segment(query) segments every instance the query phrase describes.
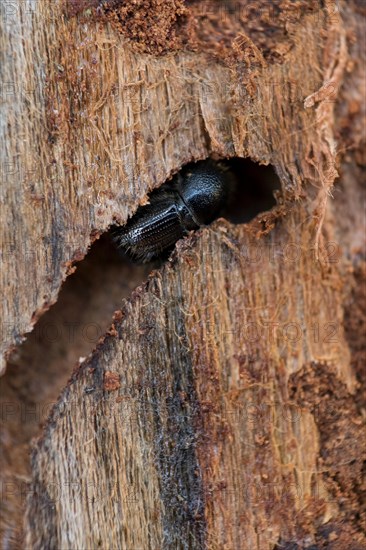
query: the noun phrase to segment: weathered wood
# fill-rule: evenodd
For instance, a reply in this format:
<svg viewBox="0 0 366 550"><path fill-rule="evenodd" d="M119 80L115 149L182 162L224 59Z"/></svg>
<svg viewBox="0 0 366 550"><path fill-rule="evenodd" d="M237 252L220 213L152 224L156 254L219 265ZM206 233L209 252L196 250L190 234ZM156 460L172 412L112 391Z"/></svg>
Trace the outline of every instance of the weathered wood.
<svg viewBox="0 0 366 550"><path fill-rule="evenodd" d="M167 266L136 293L114 325L113 330L90 361L82 365L56 407L33 460L34 482L29 511L31 546L42 548L49 540L52 547L86 547L135 548L186 547L271 548L280 537L313 542L317 527L340 514L336 496L328 489L319 460L320 446L316 415L291 396L291 375L318 367L318 378L311 378L308 394L315 394L323 376L339 382L348 401L352 403L353 378L341 326L342 314L336 291L339 280L336 269L313 260L314 229L299 209L289 217L287 223L262 240L261 262L246 260L246 253L258 252L258 246L252 244L244 227L236 230L221 222L202 234L195 245L189 242L173 264ZM301 252L300 260L294 263L285 256L287 245ZM119 383L112 392L104 387L112 372L118 376ZM348 428L349 437L360 435L358 425ZM334 413L337 401L329 403ZM301 223L305 231L295 231ZM359 421L356 412L351 419Z"/></svg>
<svg viewBox="0 0 366 550"><path fill-rule="evenodd" d="M252 63L250 55L256 46L239 37L235 45L240 62L231 69L221 63L208 60L203 53L180 53L163 57L155 57L134 53L113 29L91 18L81 24L78 19L65 17L62 3L38 2L33 14L27 2L12 6L5 18L2 49L13 61L3 64L2 80L10 86L10 92L5 94L3 137L5 145L2 161L4 169L3 196L7 204L3 214L3 287L7 289L7 300L3 302L4 351L22 339L39 317L56 299L62 280L66 277L72 261L84 257L93 235L103 232L114 219L124 222L151 189L159 185L188 161L205 157L209 154L248 156L263 163L272 163L279 172L291 198L300 197L302 177L312 179L326 188L333 182L335 173L323 174L334 162L334 153L324 134L332 121L316 126L316 109L303 109L303 100L322 87L322 56L326 55L325 77L333 82L329 95L318 108L319 116L333 109L333 98L345 65L345 32L340 22L321 11L303 18L295 36L293 49L278 63ZM300 174L296 159L309 158L316 167L316 174ZM329 28L324 53L319 44L319 30ZM331 73L337 60L336 75Z"/></svg>
<svg viewBox="0 0 366 550"><path fill-rule="evenodd" d="M360 223L363 161L361 157L364 115L360 40L364 24L357 3L337 11L333 3L301 5L290 14L286 3L275 3L274 19L255 18L248 6L246 15L213 10L199 20L195 36L196 52L183 49L183 42L140 41L135 32L139 21L96 17L94 10L65 15L64 4L39 2L31 16L22 3L15 12L15 23L5 25L8 51L15 50L14 61L4 66L18 93L5 106L8 125L3 127L7 159L16 159L26 178L8 170L3 189L8 208L1 213L5 234L3 281L6 286L4 351L9 350L56 299L62 281L85 254L92 239L116 220L124 222L146 198L146 194L188 161L209 156L245 156L275 167L283 185L278 207L247 225L234 226L221 220L178 245L176 254L125 302L112 327L91 358L81 363L57 402L33 454L25 530L29 548L265 548L327 546L345 548L354 540L357 548L366 547L361 516L356 513L361 501L362 444L359 382L361 325L351 329L351 319L365 314L352 306L352 291L360 301L363 295L354 284L363 279L364 243L352 226ZM352 157L343 156L340 185L331 205L329 193L339 170L337 154L352 146ZM23 81L33 86L31 97L25 97ZM175 53L153 56L162 48ZM357 158L359 168L348 165Z"/></svg>

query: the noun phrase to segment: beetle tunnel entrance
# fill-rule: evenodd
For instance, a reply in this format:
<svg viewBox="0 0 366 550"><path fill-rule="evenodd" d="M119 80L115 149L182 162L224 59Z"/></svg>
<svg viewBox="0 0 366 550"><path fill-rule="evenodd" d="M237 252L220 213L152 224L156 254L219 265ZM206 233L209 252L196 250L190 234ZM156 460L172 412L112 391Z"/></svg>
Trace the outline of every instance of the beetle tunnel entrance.
<svg viewBox="0 0 366 550"><path fill-rule="evenodd" d="M247 159L215 160L210 158L184 165L180 171L149 194L149 201L137 209L124 225L112 227L112 235L122 253L138 262L158 262L158 265L169 257L176 243L190 232L209 225L218 218L225 218L233 224L247 223L258 214L269 210L276 204L274 192L280 188L280 182L272 167L259 165Z"/></svg>
<svg viewBox="0 0 366 550"><path fill-rule="evenodd" d="M233 158L228 161L229 168L234 173L236 180L236 185L227 209L224 216L232 223L236 224L247 223L260 213L269 210L276 205L275 192L281 189L280 179L271 165L261 165L246 158Z"/></svg>
<svg viewBox="0 0 366 550"><path fill-rule="evenodd" d="M134 263L118 251L112 239L112 231L108 231L92 245L86 257L76 265L77 269L63 284L56 303L41 317L23 344L18 347L9 360L6 373L0 380L1 420L2 437L4 448L1 465L12 488L5 498L10 524L13 509L24 505L24 488L19 480L28 478L30 473L29 454L31 440L39 435L50 411L80 358L88 356L111 325L114 311L121 308L123 299L128 298L133 290L147 278L153 267L159 267L157 263L140 264ZM272 192L280 187L279 180L272 167L262 166L245 159L233 159L228 162L238 181L236 192L224 216L233 223L246 223L260 212L270 209L276 202ZM20 449L16 460L12 459L12 451L16 447Z"/></svg>

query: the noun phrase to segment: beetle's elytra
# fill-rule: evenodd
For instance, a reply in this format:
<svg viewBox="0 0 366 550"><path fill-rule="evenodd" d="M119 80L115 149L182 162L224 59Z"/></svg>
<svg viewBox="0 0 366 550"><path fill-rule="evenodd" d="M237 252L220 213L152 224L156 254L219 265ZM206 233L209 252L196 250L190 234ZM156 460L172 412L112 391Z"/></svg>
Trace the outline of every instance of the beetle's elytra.
<svg viewBox="0 0 366 550"><path fill-rule="evenodd" d="M114 239L117 244L134 259L141 262L147 262L161 257L163 253L170 251L178 240L185 236L190 230L194 230L215 220L223 210L227 203L233 176L225 164L208 159L194 164L178 173L172 180L151 194L149 204L139 208L134 216L129 220L125 226L119 227L114 231Z"/></svg>

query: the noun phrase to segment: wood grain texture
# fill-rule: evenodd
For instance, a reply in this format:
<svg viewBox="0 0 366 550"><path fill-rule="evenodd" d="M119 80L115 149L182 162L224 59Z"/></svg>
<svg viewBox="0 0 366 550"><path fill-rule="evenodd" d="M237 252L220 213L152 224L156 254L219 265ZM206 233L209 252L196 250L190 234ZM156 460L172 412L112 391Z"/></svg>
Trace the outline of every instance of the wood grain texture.
<svg viewBox="0 0 366 550"><path fill-rule="evenodd" d="M7 168L1 192L7 203L1 214L4 243L1 282L6 291L3 303L4 354L19 342L57 297L62 282L86 253L91 242L115 220L123 224L154 189L187 162L209 156L244 156L277 169L282 188L277 207L246 225L235 226L222 220L179 243L171 260L126 300L107 334L92 356L80 364L58 399L32 456L25 524L27 548L220 548L235 549L324 548L366 547L361 504L363 459L361 373L364 263L363 236L352 227L362 223L364 115L360 42L364 26L358 3L344 4L340 13L330 1L289 21L285 1L275 19L253 34L253 20L236 22L234 39L228 43L230 17L223 26L222 42L229 51L221 58L212 39L207 50L175 50L164 56L149 55L137 48L111 23L93 16L93 10L69 17L62 2L37 2L32 12L22 3L13 14L14 24L5 19L4 50L13 61L1 64L2 76L15 84L13 97L5 97L3 166L16 160L17 171ZM277 45L271 34L276 35L281 14L287 30ZM342 178L331 203L330 194L338 169ZM22 509L16 510L11 521L21 524ZM207 23L208 34L221 31Z"/></svg>
<svg viewBox="0 0 366 550"><path fill-rule="evenodd" d="M339 503L327 486L319 462L320 444L316 417L290 397L290 375L316 364L344 387L351 403L354 380L342 331L342 311L338 299L339 274L332 264L314 261L312 221L306 221L300 208L261 242L261 261L246 256L260 250L243 228L234 229L222 221L181 246L176 259L150 278L147 284L137 290L90 361L82 364L52 413L49 424L33 458L34 477L29 506L29 545L40 549L48 542L51 547L168 548L271 548L282 537L314 541L317 526L339 516ZM286 256L286 251L295 249L302 252L298 262ZM106 385L113 372L119 381L111 392ZM331 336L328 327L336 328Z"/></svg>
<svg viewBox="0 0 366 550"><path fill-rule="evenodd" d="M75 18L66 17L61 2L37 2L33 13L27 3L20 3L4 21L3 50L10 61L2 65L2 80L9 83L10 94L5 96L3 138L6 148L2 150L4 174L2 223L3 255L2 288L6 289L7 299L2 303L3 353L22 340L23 335L31 330L39 316L55 301L61 284L74 262L84 256L92 240L115 220L123 223L146 198L147 192L162 183L185 163L215 153L222 156L248 156L263 163L272 163L278 171L288 198L300 197L304 178L327 188L334 180L333 166L335 151L328 139L332 132L332 116L317 122L322 110L332 111L334 103L326 99L316 108L303 109L303 100L322 87L322 54L332 57L324 69L331 73L335 58L339 59L338 73L344 68L344 31L339 22L339 33L334 35L332 19L323 11L304 17L294 39L295 45L282 63L252 68L249 54L254 46L238 39L235 47L240 61L230 68L201 54L179 53L158 58L133 52L113 29L92 19L82 24ZM319 30L329 27L325 45L319 43ZM333 79L337 87L342 74Z"/></svg>

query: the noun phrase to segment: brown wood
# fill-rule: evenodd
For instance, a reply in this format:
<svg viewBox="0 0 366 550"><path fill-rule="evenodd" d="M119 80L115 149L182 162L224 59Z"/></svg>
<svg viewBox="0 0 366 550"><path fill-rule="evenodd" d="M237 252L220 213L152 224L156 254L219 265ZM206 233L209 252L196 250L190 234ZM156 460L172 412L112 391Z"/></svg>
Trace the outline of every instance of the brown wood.
<svg viewBox="0 0 366 550"><path fill-rule="evenodd" d="M33 12L23 3L5 17L3 81L14 83L14 95L4 95L3 195L7 202L0 215L4 231L3 300L4 354L8 354L57 298L62 282L85 255L90 245L115 219L123 223L147 197L147 193L194 158L238 156L274 166L282 182L277 206L248 224L235 226L222 219L179 243L172 259L132 293L116 314L112 327L89 358L80 362L67 386L67 365L56 375L65 387L57 401L57 388L44 379L40 347L36 381L44 402L56 402L28 463L29 439L41 433L34 427L24 433L20 417L4 422L5 480L23 480L27 499L10 493L1 542L31 548L225 548L229 549L322 548L366 548L362 486L364 386L362 335L365 321L365 255L363 234L365 90L361 83L364 66L361 37L365 27L361 4L304 3L291 11L288 2L275 2L269 15L244 2L231 10L169 2L161 8L152 1L142 26L136 5L132 17L117 0L101 11L91 2L38 2ZM13 403L26 389L14 375L5 381L3 403ZM159 17L170 22L159 35ZM31 388L28 401L35 404L37 390ZM24 531L18 529L26 508Z"/></svg>

